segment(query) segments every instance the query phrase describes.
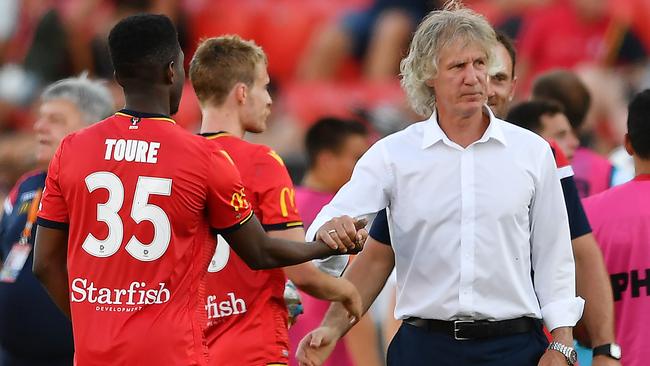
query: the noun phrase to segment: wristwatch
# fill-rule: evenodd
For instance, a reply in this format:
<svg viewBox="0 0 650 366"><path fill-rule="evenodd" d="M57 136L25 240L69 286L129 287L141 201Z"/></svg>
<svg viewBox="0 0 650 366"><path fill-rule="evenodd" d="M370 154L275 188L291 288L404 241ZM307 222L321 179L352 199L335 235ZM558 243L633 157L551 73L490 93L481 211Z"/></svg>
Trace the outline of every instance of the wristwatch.
<svg viewBox="0 0 650 366"><path fill-rule="evenodd" d="M610 344L605 344L593 348L593 356L602 355L607 356L616 360L620 360L622 355L621 347L615 343L608 343Z"/></svg>
<svg viewBox="0 0 650 366"><path fill-rule="evenodd" d="M565 345L561 343L553 341L549 344L548 349L560 352L564 355L569 366L575 365L577 361L577 354L575 350L571 347Z"/></svg>

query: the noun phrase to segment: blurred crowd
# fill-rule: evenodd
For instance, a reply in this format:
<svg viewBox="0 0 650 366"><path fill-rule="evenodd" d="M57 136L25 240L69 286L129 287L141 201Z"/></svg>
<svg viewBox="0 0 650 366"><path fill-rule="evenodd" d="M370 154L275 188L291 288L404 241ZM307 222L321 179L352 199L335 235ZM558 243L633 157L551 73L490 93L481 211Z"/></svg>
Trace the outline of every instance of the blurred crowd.
<svg viewBox="0 0 650 366"><path fill-rule="evenodd" d="M20 175L37 166L32 152L36 143L31 130L39 114L34 106L43 87L64 77L86 73L92 78L103 79L113 92L117 111L123 104L123 96L113 80L106 42L107 32L121 17L140 12L164 13L176 21L187 62L201 38L223 34L236 34L259 43L268 55L274 105L269 132L250 139L269 145L287 160L295 179L299 179L304 169L304 154L301 142L306 129L323 115L358 119L367 124L376 137L403 128L405 123L421 119L408 108L399 83L399 62L404 55L415 26L429 11L442 5L433 0L333 0L327 1L301 0L6 0L0 3L0 199L4 196ZM650 26L645 20L650 13L650 2L642 0L468 0L466 4L483 14L499 29L514 39L518 54L517 64L518 86L515 101L529 98L531 82L540 73L557 68L573 70L587 86L592 98L590 110L579 132L582 143L607 157L621 145L625 128L625 107L630 96L650 85L648 54L650 47ZM197 100L188 81L176 120L187 129L197 131L200 121L200 112Z"/></svg>

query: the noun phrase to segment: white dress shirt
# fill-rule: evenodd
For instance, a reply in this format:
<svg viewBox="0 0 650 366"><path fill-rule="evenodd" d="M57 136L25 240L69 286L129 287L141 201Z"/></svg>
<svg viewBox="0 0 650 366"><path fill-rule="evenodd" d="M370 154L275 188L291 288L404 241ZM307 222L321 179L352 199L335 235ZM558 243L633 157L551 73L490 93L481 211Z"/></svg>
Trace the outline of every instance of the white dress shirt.
<svg viewBox="0 0 650 366"><path fill-rule="evenodd" d="M436 112L429 120L414 124L375 143L357 163L351 179L321 211L308 230L307 238L311 240L320 226L333 217L346 214L354 217L376 212L387 206L392 245L395 255L397 287L396 319L412 317L447 320L462 319L504 320L525 316L543 319L548 329L574 325L581 317L584 301L575 294L575 271L566 210L553 156L549 144L536 134L495 118L488 108L484 108L491 118L487 130L479 140L464 148L450 140L438 125ZM344 259L333 257L334 267L346 264Z"/></svg>

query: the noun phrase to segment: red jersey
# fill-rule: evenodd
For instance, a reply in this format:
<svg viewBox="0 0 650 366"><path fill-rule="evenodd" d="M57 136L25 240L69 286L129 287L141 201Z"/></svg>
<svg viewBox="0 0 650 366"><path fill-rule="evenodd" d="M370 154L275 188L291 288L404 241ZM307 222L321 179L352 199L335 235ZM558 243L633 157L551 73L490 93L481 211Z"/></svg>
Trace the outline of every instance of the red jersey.
<svg viewBox="0 0 650 366"><path fill-rule="evenodd" d="M252 216L249 206L238 204L237 198L244 195L239 173L215 145L185 131L168 118L124 111L66 137L62 142L49 167L39 220L39 225L55 228L69 228L67 261L76 364L85 365L206 365L207 353L202 332L205 316L202 307L204 274L214 249L208 245L209 226L219 230L233 230Z"/></svg>
<svg viewBox="0 0 650 366"><path fill-rule="evenodd" d="M554 140L549 140L548 142L551 147L554 156L557 169L557 175L560 180L573 176L574 174L572 167L568 159L559 146Z"/></svg>
<svg viewBox="0 0 650 366"><path fill-rule="evenodd" d="M208 319L206 335L212 365L227 366L265 365L273 363L286 364L288 360L287 310L283 297L286 279L283 269L253 271L230 249L224 239L219 236L217 247L206 277L206 297L205 307ZM204 134L209 139L217 141L230 156L240 171L247 194L246 198L263 226L267 231L301 227L302 223L295 204L295 192L290 178L281 158L266 146L253 144L226 133Z"/></svg>

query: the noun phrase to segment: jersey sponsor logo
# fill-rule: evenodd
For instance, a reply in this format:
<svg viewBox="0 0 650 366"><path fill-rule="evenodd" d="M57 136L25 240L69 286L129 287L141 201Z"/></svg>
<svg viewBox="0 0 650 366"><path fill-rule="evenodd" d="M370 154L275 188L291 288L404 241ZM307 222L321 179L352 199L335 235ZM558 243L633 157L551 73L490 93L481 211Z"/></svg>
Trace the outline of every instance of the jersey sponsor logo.
<svg viewBox="0 0 650 366"><path fill-rule="evenodd" d="M165 283L160 282L157 287L149 287L145 282L139 281L133 281L125 288L119 288L97 287L94 282L84 278L74 278L71 283L71 288L70 299L71 303L84 303L97 304L95 311L120 312L130 312L139 310L145 305L163 304L169 301L171 296L170 290L165 287Z"/></svg>
<svg viewBox="0 0 650 366"><path fill-rule="evenodd" d="M231 198L231 205L236 212L237 212L241 209L246 209L250 206L246 198L246 194L244 192L244 188L242 188L237 192L233 193L232 197Z"/></svg>
<svg viewBox="0 0 650 366"><path fill-rule="evenodd" d="M104 160L150 163L157 163L157 158L158 150L160 147L160 142L150 142L138 140L112 139L106 139L105 142L106 147Z"/></svg>
<svg viewBox="0 0 650 366"><path fill-rule="evenodd" d="M295 203L295 190L292 188L284 187L280 193L280 204L281 212L283 217L289 217L289 212L288 210L290 206L293 211L297 213L297 209ZM287 206L287 198L289 204Z"/></svg>
<svg viewBox="0 0 650 366"><path fill-rule="evenodd" d="M216 295L208 295L205 307L207 314L208 321L213 321L217 319L245 313L247 310L246 304L244 300L236 297L236 296L232 291L226 294L226 300L218 301Z"/></svg>
<svg viewBox="0 0 650 366"><path fill-rule="evenodd" d="M650 268L643 270L632 270L628 273L626 272L610 274L610 278L614 297L614 301L618 301L622 300L624 294L629 287L630 291L630 296L633 298L637 298L641 296L641 288L645 287L644 292L645 296L650 296Z"/></svg>

